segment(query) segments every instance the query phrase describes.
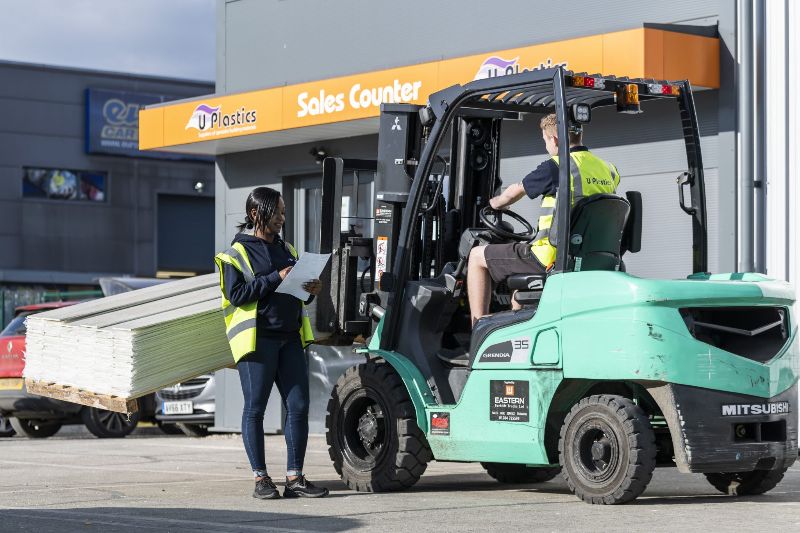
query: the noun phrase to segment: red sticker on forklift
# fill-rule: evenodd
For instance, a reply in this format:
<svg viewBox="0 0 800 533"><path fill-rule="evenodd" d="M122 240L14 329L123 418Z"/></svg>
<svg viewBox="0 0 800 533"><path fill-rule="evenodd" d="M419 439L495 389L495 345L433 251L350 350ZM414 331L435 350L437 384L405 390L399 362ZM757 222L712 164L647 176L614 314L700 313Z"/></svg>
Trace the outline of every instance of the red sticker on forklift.
<svg viewBox="0 0 800 533"><path fill-rule="evenodd" d="M450 426L449 413L445 412L433 412L430 416L430 434L435 435L450 435Z"/></svg>
<svg viewBox="0 0 800 533"><path fill-rule="evenodd" d="M511 381L501 380L490 380L490 420L495 421L520 422L529 422L529 382L522 380L515 380Z"/></svg>

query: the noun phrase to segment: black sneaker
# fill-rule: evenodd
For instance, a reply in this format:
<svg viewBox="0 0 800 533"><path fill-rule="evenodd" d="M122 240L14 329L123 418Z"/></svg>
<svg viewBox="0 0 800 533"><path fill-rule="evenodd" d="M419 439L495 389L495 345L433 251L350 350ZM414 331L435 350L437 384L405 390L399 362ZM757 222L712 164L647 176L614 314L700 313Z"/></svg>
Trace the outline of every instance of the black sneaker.
<svg viewBox="0 0 800 533"><path fill-rule="evenodd" d="M277 487L269 477L265 477L256 481L255 485L255 489L253 493L253 498L266 499L273 499L280 498L280 494Z"/></svg>
<svg viewBox="0 0 800 533"><path fill-rule="evenodd" d="M303 497L314 498L327 496L329 492L328 488L317 487L314 485L303 476L299 476L298 478L290 481L287 478L283 496L286 498Z"/></svg>

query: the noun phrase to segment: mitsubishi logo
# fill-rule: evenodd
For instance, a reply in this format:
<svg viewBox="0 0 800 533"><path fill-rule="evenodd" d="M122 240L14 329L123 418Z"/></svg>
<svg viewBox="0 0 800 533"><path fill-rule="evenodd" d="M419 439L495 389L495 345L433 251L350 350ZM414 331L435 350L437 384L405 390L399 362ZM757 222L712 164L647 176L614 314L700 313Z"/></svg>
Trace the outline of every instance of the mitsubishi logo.
<svg viewBox="0 0 800 533"><path fill-rule="evenodd" d="M401 122L400 121L399 117L395 117L394 122L394 123L391 127L392 132L393 131L402 131L402 128L399 122Z"/></svg>
<svg viewBox="0 0 800 533"><path fill-rule="evenodd" d="M10 340L7 344L7 350L10 354L12 352L13 346L12 342Z"/></svg>

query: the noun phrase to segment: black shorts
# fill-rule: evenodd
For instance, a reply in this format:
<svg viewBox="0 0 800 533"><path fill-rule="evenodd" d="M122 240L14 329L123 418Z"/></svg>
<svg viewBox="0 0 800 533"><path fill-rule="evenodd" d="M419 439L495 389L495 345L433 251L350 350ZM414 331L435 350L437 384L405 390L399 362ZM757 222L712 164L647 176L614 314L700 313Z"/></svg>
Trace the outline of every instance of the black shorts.
<svg viewBox="0 0 800 533"><path fill-rule="evenodd" d="M487 245L484 251L484 255L490 276L496 284L502 282L512 275L519 274L531 274L546 273L546 269L532 253L530 243L514 243L512 244L505 244Z"/></svg>

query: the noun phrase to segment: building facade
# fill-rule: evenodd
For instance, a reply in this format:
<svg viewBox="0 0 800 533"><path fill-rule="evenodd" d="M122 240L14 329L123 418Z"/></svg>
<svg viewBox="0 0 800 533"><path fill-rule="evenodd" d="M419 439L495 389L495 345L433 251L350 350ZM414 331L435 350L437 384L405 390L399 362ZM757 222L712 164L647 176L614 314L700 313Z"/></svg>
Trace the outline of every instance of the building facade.
<svg viewBox="0 0 800 533"><path fill-rule="evenodd" d="M213 220L214 166L211 158L160 153L143 153L138 150L138 109L145 104L213 92L213 83L7 62L0 62L0 104L4 118L0 133L0 279L5 325L17 305L36 302L49 295L97 288L98 276L152 276L211 271Z"/></svg>
<svg viewBox="0 0 800 533"><path fill-rule="evenodd" d="M700 127L708 211L709 268L712 272L759 271L796 283L796 157L790 149L796 139L797 105L789 96L798 70L791 58L798 45L792 29L799 9L788 1L677 0L668 4L646 4L625 0L610 6L582 0L558 3L515 0L491 11L482 2L405 2L401 10L393 3L328 2L262 2L255 0L219 0L217 10L217 94L147 109L140 141L144 148L216 155L215 247L226 247L244 215L244 198L253 187L266 184L282 191L288 207L287 236L300 250L315 250L320 224L320 156L375 159L377 149L377 112L380 102L424 102L432 91L477 78L560 64L578 72L663 79L689 79L693 85ZM600 109L585 130L585 142L596 154L616 164L622 177L621 189L642 191L644 219L642 252L625 259L630 272L647 277L678 278L691 274L691 222L681 210L675 178L687 168L679 117L667 102L643 105L644 115L636 119ZM516 182L547 157L536 122L527 119L504 127L500 172L505 184ZM368 235L370 228L372 181L368 175L346 186L343 208ZM319 359L319 390L329 390L347 360L345 355L312 348L311 360ZM222 398L232 409L217 409L219 427L237 428L238 382L221 374ZM243 118L228 115L229 125L202 129L198 121L215 110L219 117L240 110ZM538 210L535 203L527 200L518 211L535 220ZM312 408L324 412L322 392ZM312 429L322 429L319 415Z"/></svg>

